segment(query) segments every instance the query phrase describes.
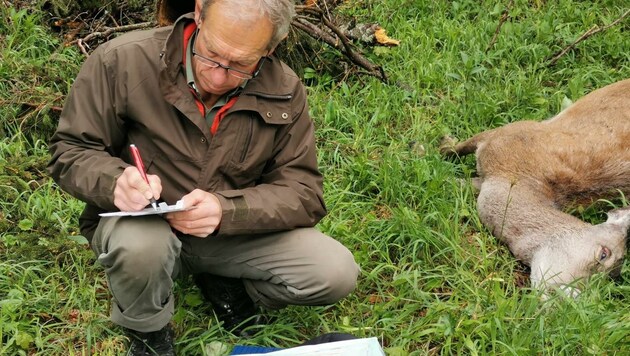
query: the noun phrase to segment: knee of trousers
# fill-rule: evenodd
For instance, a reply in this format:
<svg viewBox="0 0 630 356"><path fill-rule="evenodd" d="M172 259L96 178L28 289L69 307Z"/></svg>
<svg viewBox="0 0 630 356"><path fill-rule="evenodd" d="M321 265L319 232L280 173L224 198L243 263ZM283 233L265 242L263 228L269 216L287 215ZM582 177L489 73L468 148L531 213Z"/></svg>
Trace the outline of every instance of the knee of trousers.
<svg viewBox="0 0 630 356"><path fill-rule="evenodd" d="M135 280L148 278L166 273L170 275L181 248L181 243L172 232L167 222L159 217L136 217L117 220L115 225L106 230L101 238L106 240L106 251L97 257L110 273L115 273L120 276L128 276Z"/></svg>
<svg viewBox="0 0 630 356"><path fill-rule="evenodd" d="M319 304L331 304L335 303L349 294L356 288L358 275L360 270L351 252L341 244L332 238L334 249L329 246L325 255L316 256L316 260L310 262L315 262L310 269L309 278L309 283L314 287L305 289L315 292L310 296L321 301Z"/></svg>
<svg viewBox="0 0 630 356"><path fill-rule="evenodd" d="M323 264L319 266L317 274L315 278L320 280L327 300L326 303L329 304L335 303L349 294L357 287L357 280L359 273L359 268L349 250L345 250L344 253L340 253L335 256L336 261Z"/></svg>

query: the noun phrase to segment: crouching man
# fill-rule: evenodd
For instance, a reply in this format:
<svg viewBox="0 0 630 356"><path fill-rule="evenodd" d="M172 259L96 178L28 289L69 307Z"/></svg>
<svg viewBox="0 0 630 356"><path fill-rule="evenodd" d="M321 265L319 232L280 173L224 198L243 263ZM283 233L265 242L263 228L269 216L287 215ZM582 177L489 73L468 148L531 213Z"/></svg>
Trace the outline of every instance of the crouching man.
<svg viewBox="0 0 630 356"><path fill-rule="evenodd" d="M87 203L79 226L106 272L113 298L111 319L130 333L130 354L174 355L173 336L169 324L174 310L173 279L190 273L226 328L238 334L247 326L258 321L258 306L275 309L291 305L322 305L334 303L354 290L359 268L347 248L312 227L326 214L322 196L322 177L317 166L314 127L309 116L305 90L297 76L272 53L286 35L295 12L292 0L197 0L194 12L179 18L173 26L128 33L99 46L85 62L66 101L56 133L51 140L49 171L61 188ZM145 208L152 198L172 204L181 199L189 210L161 215L99 218L99 213L110 211L136 211ZM141 150L147 181L135 165L128 148L132 143Z"/></svg>

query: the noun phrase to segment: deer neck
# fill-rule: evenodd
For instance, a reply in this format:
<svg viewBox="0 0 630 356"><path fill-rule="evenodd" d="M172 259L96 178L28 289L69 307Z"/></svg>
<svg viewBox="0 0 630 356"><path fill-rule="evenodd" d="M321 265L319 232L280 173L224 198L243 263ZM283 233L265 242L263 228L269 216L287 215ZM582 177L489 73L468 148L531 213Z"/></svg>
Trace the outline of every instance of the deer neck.
<svg viewBox="0 0 630 356"><path fill-rule="evenodd" d="M579 235L579 232L592 226L577 218L558 209L550 195L545 193L545 189L534 181L520 180L493 177L486 180L482 183L478 199L478 209L480 218L485 225L490 228L493 235L506 243L514 255L525 263L529 264L534 251L551 240Z"/></svg>

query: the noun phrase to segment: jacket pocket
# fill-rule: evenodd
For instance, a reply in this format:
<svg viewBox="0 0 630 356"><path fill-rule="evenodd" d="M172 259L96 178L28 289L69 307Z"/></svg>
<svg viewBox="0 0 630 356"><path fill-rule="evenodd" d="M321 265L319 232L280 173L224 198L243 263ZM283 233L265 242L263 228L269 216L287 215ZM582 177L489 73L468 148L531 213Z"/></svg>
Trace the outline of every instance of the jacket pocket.
<svg viewBox="0 0 630 356"><path fill-rule="evenodd" d="M274 144L273 140L275 129L269 125L261 125L261 121L255 113L250 115L236 116L227 120L235 119L229 122L229 126L225 125L226 131L221 139L225 140L225 144L231 147L227 162L220 168L221 172L231 180L236 187L241 188L255 185L257 181L263 173L265 166L270 159Z"/></svg>

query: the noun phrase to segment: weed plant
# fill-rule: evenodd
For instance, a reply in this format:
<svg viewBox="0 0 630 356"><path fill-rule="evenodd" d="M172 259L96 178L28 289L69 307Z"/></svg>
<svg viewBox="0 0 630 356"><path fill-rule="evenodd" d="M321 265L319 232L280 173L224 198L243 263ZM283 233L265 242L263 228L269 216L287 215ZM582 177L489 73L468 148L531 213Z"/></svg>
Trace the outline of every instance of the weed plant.
<svg viewBox="0 0 630 356"><path fill-rule="evenodd" d="M306 68L311 113L315 121L329 215L318 225L321 230L335 237L352 250L362 269L357 290L334 307L291 307L271 314L278 320L250 340L241 340L222 330L190 280L181 280L176 287L177 303L174 319L178 352L183 355L219 354L224 346L239 343L287 347L326 332L341 331L379 339L388 355L462 354L539 355L630 354L630 263L624 263L619 281L596 275L578 299L553 298L543 303L538 292L529 288L528 270L480 224L475 208L475 193L469 181L475 170L473 158L447 162L438 155L439 140L446 134L464 139L480 131L524 119L541 120L555 115L564 105L599 87L630 77L629 19L580 43L551 67L547 60L593 26L609 24L628 10L618 1L515 1L495 43L490 44L507 2L370 0L345 2L343 12L361 22L379 22L401 46L365 49L365 54L385 68L389 84L361 74L342 79ZM83 204L63 193L43 172L48 158L46 143L58 118L53 106L60 106L84 57L74 48L67 48L46 28L48 14L15 10L10 6L0 9L0 105L2 139L0 155L0 355L116 355L124 352L126 341L119 328L108 320L109 297L104 275L76 226ZM617 201L576 209L573 213L591 222L600 222L610 205L626 204L624 196Z"/></svg>

